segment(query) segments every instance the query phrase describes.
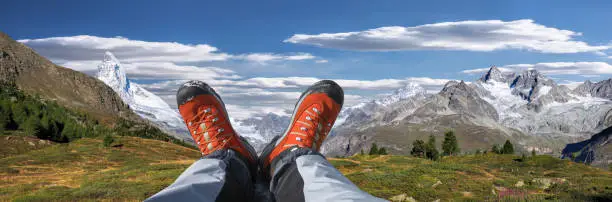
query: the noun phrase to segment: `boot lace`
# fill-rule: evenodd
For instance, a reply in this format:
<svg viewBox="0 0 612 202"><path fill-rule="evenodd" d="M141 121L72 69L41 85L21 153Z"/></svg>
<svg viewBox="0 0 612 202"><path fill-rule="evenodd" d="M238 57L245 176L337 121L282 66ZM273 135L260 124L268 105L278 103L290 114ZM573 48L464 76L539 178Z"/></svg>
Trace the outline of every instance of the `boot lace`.
<svg viewBox="0 0 612 202"><path fill-rule="evenodd" d="M298 119L296 122L299 127L299 131L293 131L289 133L296 136L296 140L300 143L292 145L290 144L284 146L288 147L297 145L301 147L307 147L313 149L318 150L321 145L323 140L327 137L328 134L331 129L332 123L327 120L323 113L323 108L317 105L313 105L305 110L306 115L302 119Z"/></svg>
<svg viewBox="0 0 612 202"><path fill-rule="evenodd" d="M222 148L227 148L230 141L234 136L231 131L226 131L227 126L227 120L219 120L220 111L212 106L202 106L198 108L198 112L188 124L188 128L192 131L194 138L198 146L202 151L202 155L207 155L213 152Z"/></svg>

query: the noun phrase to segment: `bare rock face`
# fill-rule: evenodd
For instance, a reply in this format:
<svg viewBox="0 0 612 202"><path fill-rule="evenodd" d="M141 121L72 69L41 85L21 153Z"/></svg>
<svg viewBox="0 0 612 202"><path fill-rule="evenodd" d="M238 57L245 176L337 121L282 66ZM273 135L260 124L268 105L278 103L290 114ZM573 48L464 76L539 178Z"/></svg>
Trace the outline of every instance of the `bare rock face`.
<svg viewBox="0 0 612 202"><path fill-rule="evenodd" d="M587 80L582 84L577 87L573 90L574 93L582 95L589 95L593 97L596 97L608 99L612 100L612 79L608 79L596 83L592 83L592 82Z"/></svg>
<svg viewBox="0 0 612 202"><path fill-rule="evenodd" d="M439 94L440 95L449 100L448 105L449 109L459 114L466 114L471 115L475 117L484 117L496 120L498 119L498 115L494 107L480 97L476 91L465 83L462 81L455 85L446 85Z"/></svg>
<svg viewBox="0 0 612 202"><path fill-rule="evenodd" d="M0 82L15 84L19 89L31 94L37 94L44 98L54 100L67 107L88 112L102 122L113 120L116 116L131 119L139 119L120 98L116 95L114 91L102 82L85 74L66 68L58 66L36 53L31 49L22 44L17 42L4 33L0 32Z"/></svg>
<svg viewBox="0 0 612 202"><path fill-rule="evenodd" d="M479 79L481 82L494 81L506 83L513 79L515 77L515 73L505 73L499 70L497 67L493 66L493 68L492 66L486 74L485 74Z"/></svg>

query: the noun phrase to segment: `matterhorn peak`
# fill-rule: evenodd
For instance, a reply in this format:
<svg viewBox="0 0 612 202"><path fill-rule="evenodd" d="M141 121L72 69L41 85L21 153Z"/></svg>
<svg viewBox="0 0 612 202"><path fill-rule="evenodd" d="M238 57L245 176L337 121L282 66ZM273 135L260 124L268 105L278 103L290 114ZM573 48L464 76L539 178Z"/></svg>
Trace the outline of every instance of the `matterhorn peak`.
<svg viewBox="0 0 612 202"><path fill-rule="evenodd" d="M104 57L103 61L114 61L118 62L118 61L114 55L109 51L105 51Z"/></svg>
<svg viewBox="0 0 612 202"><path fill-rule="evenodd" d="M145 89L136 83L132 83L126 75L126 71L116 57L111 52L106 51L102 60L98 67L97 78L113 89L121 98L134 112L142 117L151 121L164 130L170 132L170 134L182 140L191 141L191 137L188 131L178 113L171 108L166 102L156 95Z"/></svg>
<svg viewBox="0 0 612 202"><path fill-rule="evenodd" d="M122 66L118 59L110 52L106 51L104 55L104 59L102 61L98 66L97 78L105 83L116 91L125 102L127 102L133 99L133 96L130 90L130 82L127 77L125 70Z"/></svg>

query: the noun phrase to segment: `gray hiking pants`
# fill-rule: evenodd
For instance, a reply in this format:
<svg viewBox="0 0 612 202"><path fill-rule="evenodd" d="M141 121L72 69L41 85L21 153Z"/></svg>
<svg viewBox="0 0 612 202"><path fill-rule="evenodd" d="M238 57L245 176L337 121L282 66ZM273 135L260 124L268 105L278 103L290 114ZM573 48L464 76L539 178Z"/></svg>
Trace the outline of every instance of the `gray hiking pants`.
<svg viewBox="0 0 612 202"><path fill-rule="evenodd" d="M160 192L147 199L146 201L163 201L176 202L199 201L207 202L218 201L306 201L320 202L325 201L386 201L379 198L374 197L361 190L336 169L321 155L307 149L299 149L308 151L298 152L290 158L286 158L277 168L269 181L262 179L257 172L257 165L248 165L244 159L232 150L218 151L197 161L181 174L175 182ZM257 193L262 191L266 193Z"/></svg>

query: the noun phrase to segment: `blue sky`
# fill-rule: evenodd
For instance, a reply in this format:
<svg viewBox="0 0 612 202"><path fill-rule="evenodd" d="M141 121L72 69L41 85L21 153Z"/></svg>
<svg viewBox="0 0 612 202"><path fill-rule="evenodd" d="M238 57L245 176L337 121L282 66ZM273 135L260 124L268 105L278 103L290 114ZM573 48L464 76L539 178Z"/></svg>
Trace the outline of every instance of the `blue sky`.
<svg viewBox="0 0 612 202"><path fill-rule="evenodd" d="M253 78L278 78L298 77L343 79L357 102L373 95L386 93L404 83L379 81L383 79L408 80L421 82L424 78L441 79L423 83L434 88L447 79L459 79L472 80L479 77L479 73L468 74L461 71L488 67L494 65L511 68L516 64L532 64L548 73L560 82L608 79L612 73L610 64L612 52L608 47L612 42L611 33L612 2L603 0L578 3L571 1L433 1L422 2L402 1L287 1L58 1L53 2L23 0L4 2L0 12L0 30L17 39L38 39L42 41L22 41L60 65L93 74L95 70L95 61L103 58L105 40L120 36L131 41L154 42L175 42L184 46L207 45L216 49L210 53L216 57L223 54L230 55L222 59L196 59L184 57L152 61L147 60L150 71L158 66L167 65L160 72L170 69L169 63L177 67L208 68L220 76L202 77L208 79L243 81ZM162 74L147 74L140 65L144 63L119 47L116 52L111 46L111 51L125 64L131 77L162 96L172 104L172 90L181 80L193 78L166 77ZM289 98L305 86L251 85L226 85L222 82L216 82L227 89L227 94L240 93L241 89L261 90L263 96L278 92ZM408 28L400 39L390 37L397 32L382 30L382 37L372 37L363 31L392 26ZM130 48L159 48L160 53L177 54L170 44L166 46L143 45ZM438 24L425 29L419 26L448 22L468 22L478 22L457 25L458 29L433 28L453 25ZM477 31L484 29L503 31L513 27L512 33L491 36ZM100 43L92 43L90 38L74 42L70 36L86 35L100 39ZM324 34L356 33L351 36L340 39L325 38ZM75 56L74 47L79 47L91 54ZM561 62L566 63L563 71L552 68ZM246 102L237 98L233 103L239 108ZM293 100L287 99L279 103L289 107ZM506 42L498 46L490 46L497 40ZM69 37L59 40L45 40L51 37ZM454 39L461 40L462 44L450 44ZM298 34L305 34L306 38L293 38ZM218 68L234 72L218 72ZM359 87L366 84L380 87ZM414 36L409 30L420 32ZM268 106L279 104L271 101Z"/></svg>

